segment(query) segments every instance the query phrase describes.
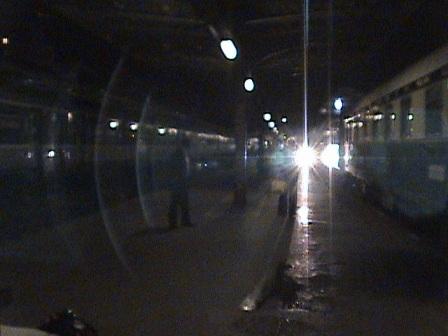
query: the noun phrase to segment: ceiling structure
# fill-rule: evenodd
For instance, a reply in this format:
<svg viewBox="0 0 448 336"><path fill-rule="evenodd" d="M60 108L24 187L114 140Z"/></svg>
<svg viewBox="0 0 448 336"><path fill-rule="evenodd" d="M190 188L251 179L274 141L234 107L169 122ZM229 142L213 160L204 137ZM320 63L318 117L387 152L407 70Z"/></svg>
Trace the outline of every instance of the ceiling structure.
<svg viewBox="0 0 448 336"><path fill-rule="evenodd" d="M22 33L22 46L17 49L31 57L23 62L38 62L41 67L74 62L80 58L85 59L84 82L84 94L99 97L109 76L121 54L128 53L143 72L151 73L161 95L191 112L225 125L232 126L232 105L229 101L231 80L228 74L234 65L223 57L219 48L219 39L231 36L237 43L243 76L246 72L255 78L256 90L251 94L248 115L249 125L254 129L262 127L261 115L267 110L278 116L287 114L293 124L301 125L303 67L303 18L302 1L282 0L277 1L263 0L206 0L73 0L41 1L23 1L20 7L13 3L5 10L16 14L2 16L2 26L12 34L32 28L33 32ZM318 111L327 101L329 96L347 92L355 97L371 89L429 52L447 42L445 27L447 20L448 2L413 0L398 2L371 0L310 0L310 39L309 72L311 121L317 123L323 118ZM40 46L52 45L53 51ZM25 14L26 19L16 19Z"/></svg>

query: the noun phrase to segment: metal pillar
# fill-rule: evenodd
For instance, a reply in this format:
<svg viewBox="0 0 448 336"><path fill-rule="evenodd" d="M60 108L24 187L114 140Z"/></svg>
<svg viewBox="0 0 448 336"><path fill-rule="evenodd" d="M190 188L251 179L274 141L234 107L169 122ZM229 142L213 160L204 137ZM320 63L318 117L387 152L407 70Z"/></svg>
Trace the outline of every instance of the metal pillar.
<svg viewBox="0 0 448 336"><path fill-rule="evenodd" d="M235 180L234 197L234 205L240 207L244 207L247 202L246 196L247 192L246 161L247 161L247 124L246 122L247 94L244 90L243 86L244 74L241 62L234 65L231 78L232 88L232 101L234 102L235 140L236 147L235 156L235 172L236 176Z"/></svg>

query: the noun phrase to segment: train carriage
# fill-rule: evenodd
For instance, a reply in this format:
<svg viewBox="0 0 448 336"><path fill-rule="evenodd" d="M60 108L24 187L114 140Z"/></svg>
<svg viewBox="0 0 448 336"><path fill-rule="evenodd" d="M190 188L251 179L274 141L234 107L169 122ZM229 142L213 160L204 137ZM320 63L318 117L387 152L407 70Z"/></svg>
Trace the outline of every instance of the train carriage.
<svg viewBox="0 0 448 336"><path fill-rule="evenodd" d="M448 158L448 44L425 58L363 98L360 102L344 120L346 157L350 159L347 165L347 170L360 180L364 191L373 197L378 198L384 207L390 210L396 210L412 218L444 215L447 210L448 193L447 172Z"/></svg>

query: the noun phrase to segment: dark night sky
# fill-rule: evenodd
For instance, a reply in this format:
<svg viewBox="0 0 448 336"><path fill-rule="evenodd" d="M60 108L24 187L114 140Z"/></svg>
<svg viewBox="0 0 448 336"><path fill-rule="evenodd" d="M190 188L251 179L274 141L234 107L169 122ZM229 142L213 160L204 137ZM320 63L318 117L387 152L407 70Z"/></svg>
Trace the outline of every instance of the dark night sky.
<svg viewBox="0 0 448 336"><path fill-rule="evenodd" d="M121 50L127 48L126 43L133 42L137 51L144 45L143 59L161 61L145 67L149 71L157 94L175 108L227 126L232 125L232 103L228 67L219 65L225 63L207 29L200 28L182 29L169 27L164 31L163 22L152 28L142 24L124 32L119 24L106 29L95 17L92 23L76 20L74 14L55 12L51 1L7 1L2 4L1 31L13 37L17 56L24 61L40 67L71 69L80 59L87 70L79 78L84 83L98 81L97 87L104 87ZM337 95L348 92L358 94L366 93L438 47L447 43L448 1L410 1L337 0L333 2L333 34L331 40L328 28L328 0L311 1L309 82L310 86L309 103L312 123L317 124L323 119L317 110L326 103L329 82L327 57L328 43L332 44L332 94ZM247 69L253 67L257 88L250 98L249 123L252 128L262 127L261 114L268 110L278 117L288 115L293 124L300 125L302 105L302 23L299 19L285 24L253 25L247 24L250 20L302 13L300 2L284 0L276 2L264 1L227 1L216 0L208 2L179 2L172 15L200 20L206 23L230 29L236 37ZM214 63L204 65L197 61L177 62L173 55L189 53L192 60L196 56L215 58ZM90 7L79 1L72 1L88 12L93 8L117 10L111 2L96 2ZM285 57L274 57L270 62L255 68L254 64L265 56L290 48ZM158 10L156 5L148 6L149 10Z"/></svg>

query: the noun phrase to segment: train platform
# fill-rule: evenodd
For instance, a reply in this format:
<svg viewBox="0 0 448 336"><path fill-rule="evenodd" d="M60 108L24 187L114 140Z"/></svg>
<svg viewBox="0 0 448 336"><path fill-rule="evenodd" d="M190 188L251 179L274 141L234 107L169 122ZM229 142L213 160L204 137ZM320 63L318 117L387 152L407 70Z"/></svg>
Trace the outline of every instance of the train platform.
<svg viewBox="0 0 448 336"><path fill-rule="evenodd" d="M19 240L6 240L0 249L1 277L0 287L9 290L10 302L2 302L2 324L36 326L51 313L68 306L98 328L103 335L134 335L205 335L217 328L222 330L229 329L227 324L242 313L240 306L249 295L256 301L266 283L280 239L286 240L284 231L288 221L287 217L277 215L278 193L271 192L271 179L250 184L246 207L242 209L232 205L232 190L192 188L190 195L193 228L183 227L168 231L166 218L169 195L165 192L121 202L118 207L104 210L103 214L91 214L75 221L22 236ZM142 210L148 202L153 202L150 213Z"/></svg>
<svg viewBox="0 0 448 336"><path fill-rule="evenodd" d="M308 203L308 222L296 221L292 232L289 255L282 280L277 283L272 295L255 314L245 315L238 324L246 327L241 335L445 335L448 331L446 321L448 310L448 263L444 254L429 237L419 234L409 223L385 212L362 196L351 178L341 172L334 172L330 185L327 169L315 168L310 175Z"/></svg>
<svg viewBox="0 0 448 336"><path fill-rule="evenodd" d="M268 179L249 192L246 210L232 207L232 193L210 189L206 192L192 191L192 216L196 225L192 228L182 227L169 231L147 226L140 216L141 200L135 199L123 204L108 215L111 227L117 237L113 238L104 231L104 246L110 246L110 240L115 241L115 248L95 258L104 249L92 230L88 232L81 261L77 266L60 260L44 264L40 262L9 263L3 258L1 270L2 288L11 288L11 303L2 306L2 320L11 325L36 326L47 315L64 307L73 309L107 335L312 335L447 335L446 318L448 311L448 262L433 243L362 197L351 180L341 172L334 172L330 182L327 169L317 166L310 172L307 211L303 212L303 192L299 191L298 213L294 221L277 215L278 194L270 192ZM258 293L264 294L252 312L244 311L244 303ZM151 215L162 221L167 203L161 202ZM271 276L272 287L262 291L266 276ZM279 250L286 248L284 265L278 255ZM84 226L103 223L93 217ZM158 195L159 201L168 195Z"/></svg>

